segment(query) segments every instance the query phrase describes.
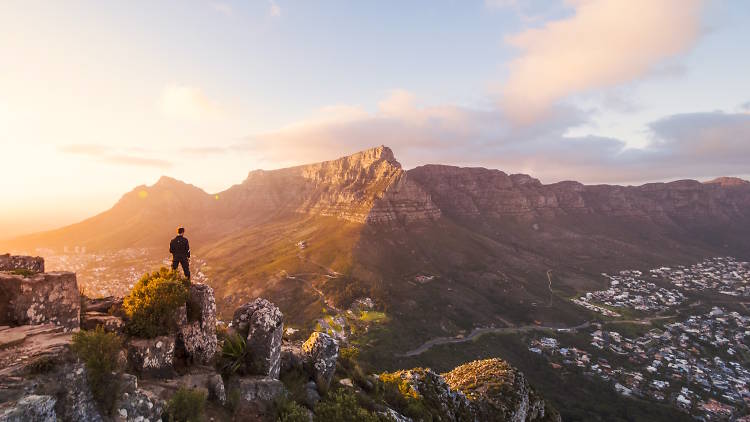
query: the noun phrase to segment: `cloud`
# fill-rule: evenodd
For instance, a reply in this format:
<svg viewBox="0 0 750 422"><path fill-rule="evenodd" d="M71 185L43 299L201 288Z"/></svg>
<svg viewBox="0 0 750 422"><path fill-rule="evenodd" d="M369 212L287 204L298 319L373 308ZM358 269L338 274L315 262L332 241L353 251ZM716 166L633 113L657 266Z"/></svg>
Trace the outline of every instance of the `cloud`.
<svg viewBox="0 0 750 422"><path fill-rule="evenodd" d="M704 0L663 0L643 2L628 0L566 0L567 4L573 8L573 16L549 22L540 28L528 29L506 38L506 43L520 50L520 55L508 64L509 75L502 90L502 104L504 109L515 122L529 123L540 117L556 102L572 94L582 93L599 88L610 87L640 78L652 72L661 70L666 60L685 52L693 46L701 34L700 15Z"/></svg>
<svg viewBox="0 0 750 422"><path fill-rule="evenodd" d="M120 165L148 167L167 168L172 166L171 161L160 159L147 157L133 154L134 150L123 150L106 146L93 144L71 144L59 148L60 151L66 153L86 156L97 160L103 162Z"/></svg>
<svg viewBox="0 0 750 422"><path fill-rule="evenodd" d="M229 17L233 16L234 12L232 6L227 3L221 2L211 2L210 5L214 10L225 15Z"/></svg>
<svg viewBox="0 0 750 422"><path fill-rule="evenodd" d="M181 84L169 84L162 91L158 104L159 109L164 115L172 118L185 119L191 119L214 118L222 115L223 111L217 102L210 99L198 88Z"/></svg>
<svg viewBox="0 0 750 422"><path fill-rule="evenodd" d="M269 15L272 17L280 17L282 13L281 7L274 0L270 0L269 2L270 6L269 11Z"/></svg>
<svg viewBox="0 0 750 422"><path fill-rule="evenodd" d="M573 179L589 183L631 183L680 178L698 178L750 173L746 159L750 154L750 115L718 112L673 115L653 122L646 127L652 142L644 149L628 148L624 140L595 136L565 136L569 129L587 122L587 113L571 106L555 105L548 110L544 118L533 125L516 125L497 108L483 109L454 106L421 106L413 95L405 91L395 91L380 102L377 110L371 113L356 107L337 106L323 109L311 117L276 131L249 136L244 143L228 147L227 152L245 151L279 166L294 165L324 160L383 144L390 146L406 168L429 163L439 163L496 168L509 172L528 173L547 182Z"/></svg>

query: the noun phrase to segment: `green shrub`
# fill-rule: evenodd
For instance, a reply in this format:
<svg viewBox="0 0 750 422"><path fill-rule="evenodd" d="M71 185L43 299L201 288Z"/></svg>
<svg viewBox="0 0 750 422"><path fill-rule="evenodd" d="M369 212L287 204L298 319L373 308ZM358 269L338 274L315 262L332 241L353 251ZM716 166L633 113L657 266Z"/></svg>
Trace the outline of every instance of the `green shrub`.
<svg viewBox="0 0 750 422"><path fill-rule="evenodd" d="M226 337L222 345L222 352L220 362L220 371L227 376L231 376L237 374L242 375L247 373L246 358L248 353L246 339L237 333Z"/></svg>
<svg viewBox="0 0 750 422"><path fill-rule="evenodd" d="M205 405L206 401L206 396L205 392L195 389L190 389L182 387L172 396L167 405L167 411L170 422L196 422L204 420Z"/></svg>
<svg viewBox="0 0 750 422"><path fill-rule="evenodd" d="M276 418L277 422L309 422L308 412L303 406L292 400L287 398L283 398L276 401L275 404Z"/></svg>
<svg viewBox="0 0 750 422"><path fill-rule="evenodd" d="M119 395L120 376L112 376L112 372L117 370L117 358L122 346L122 339L115 334L106 332L100 325L94 330L87 331L83 330L73 334L72 343L72 349L85 364L87 371L87 381L94 398L105 413L111 414L114 407L116 397Z"/></svg>
<svg viewBox="0 0 750 422"><path fill-rule="evenodd" d="M428 422L439 418L434 416L425 402L423 398L411 385L407 380L402 379L398 373L385 373L380 375L377 388L379 394L385 402L405 416L420 421Z"/></svg>
<svg viewBox="0 0 750 422"><path fill-rule="evenodd" d="M316 421L337 422L379 422L390 421L390 418L369 411L360 405L355 394L347 390L340 388L328 394L325 399L319 402L315 407L314 415Z"/></svg>
<svg viewBox="0 0 750 422"><path fill-rule="evenodd" d="M10 271L10 273L16 275L20 275L24 277L29 277L37 273L35 272L27 269L21 268L17 269L14 269Z"/></svg>
<svg viewBox="0 0 750 422"><path fill-rule="evenodd" d="M130 334L138 337L149 338L167 334L176 329L176 322L175 317L177 309L185 305L188 297L188 288L185 280L175 271L162 267L159 271L144 275L133 288L129 295L124 298L123 309L128 319L125 330Z"/></svg>
<svg viewBox="0 0 750 422"><path fill-rule="evenodd" d="M51 356L47 355L43 355L27 365L28 373L35 374L42 374L49 373L57 365L57 361Z"/></svg>

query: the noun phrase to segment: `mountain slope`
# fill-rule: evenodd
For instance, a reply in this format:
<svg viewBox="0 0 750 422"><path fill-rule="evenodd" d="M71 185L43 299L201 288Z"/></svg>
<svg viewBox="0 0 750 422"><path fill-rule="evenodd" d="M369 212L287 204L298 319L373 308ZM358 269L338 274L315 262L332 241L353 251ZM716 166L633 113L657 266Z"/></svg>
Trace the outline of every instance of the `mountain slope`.
<svg viewBox="0 0 750 422"><path fill-rule="evenodd" d="M216 290L220 311L225 311L253 296L266 295L276 302L295 324L308 325L328 306L345 306L357 297L371 296L392 315L392 336L386 339L404 350L430 336L451 334L480 325L541 322L561 325L581 323L585 316L564 297L602 285L599 272L693 261L713 254L750 258L750 185L726 178L714 183L682 181L634 186L584 185L573 181L545 185L528 175L509 175L497 170L430 165L404 171L388 147L378 147L332 161L272 171L252 171L243 182L215 195L167 177L150 187L141 186L128 193L109 211L62 229L19 238L2 247L13 249L82 245L96 252L135 246L153 248L155 257L163 257L176 225L186 225L195 254L205 261L204 271Z"/></svg>

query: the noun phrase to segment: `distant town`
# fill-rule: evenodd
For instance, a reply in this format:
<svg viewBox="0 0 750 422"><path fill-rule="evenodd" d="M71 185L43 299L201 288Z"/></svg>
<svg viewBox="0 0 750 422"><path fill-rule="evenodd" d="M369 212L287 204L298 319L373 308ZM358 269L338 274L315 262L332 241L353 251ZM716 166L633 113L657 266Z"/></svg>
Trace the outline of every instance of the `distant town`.
<svg viewBox="0 0 750 422"><path fill-rule="evenodd" d="M34 253L45 257L47 271L71 271L76 272L80 290L90 297L124 296L130 291L135 283L147 272L153 271L163 266L167 267L171 266L171 258L165 253L163 258L159 259L154 258L154 251L146 248L129 248L107 253L89 253L84 246L64 247L63 253L57 253L53 250L43 249L37 249ZM201 258L193 256L190 263L191 267L191 279L196 282L205 282L206 276L201 270L205 263Z"/></svg>
<svg viewBox="0 0 750 422"><path fill-rule="evenodd" d="M607 381L619 394L669 404L690 414L700 420L727 420L745 414L750 406L750 319L745 302L738 299L750 296L750 264L726 257L708 259L692 266L664 267L650 270L647 274L637 270L620 271L618 275L603 274L609 281L610 287L606 290L590 292L571 301L602 316L602 320L575 334L561 333L557 336L533 337L528 346L531 352L546 357L554 370L575 371ZM739 298L726 306L734 305L734 311L722 306L711 306L706 311L693 313L693 309L706 309L706 298L694 294L708 292ZM623 314L634 310L645 316L635 320L626 320L633 317Z"/></svg>

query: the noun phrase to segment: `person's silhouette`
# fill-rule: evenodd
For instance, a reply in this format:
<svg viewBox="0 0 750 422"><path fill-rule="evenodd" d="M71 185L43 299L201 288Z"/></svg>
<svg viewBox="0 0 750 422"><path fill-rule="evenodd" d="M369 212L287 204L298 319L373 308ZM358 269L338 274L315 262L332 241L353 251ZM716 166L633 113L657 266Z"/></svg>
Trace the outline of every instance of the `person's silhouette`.
<svg viewBox="0 0 750 422"><path fill-rule="evenodd" d="M177 235L170 243L170 252L173 256L172 267L173 271L177 269L178 265L181 265L186 278L190 279L189 261L190 255L190 249L188 239L184 235L185 230L182 226L177 229Z"/></svg>

